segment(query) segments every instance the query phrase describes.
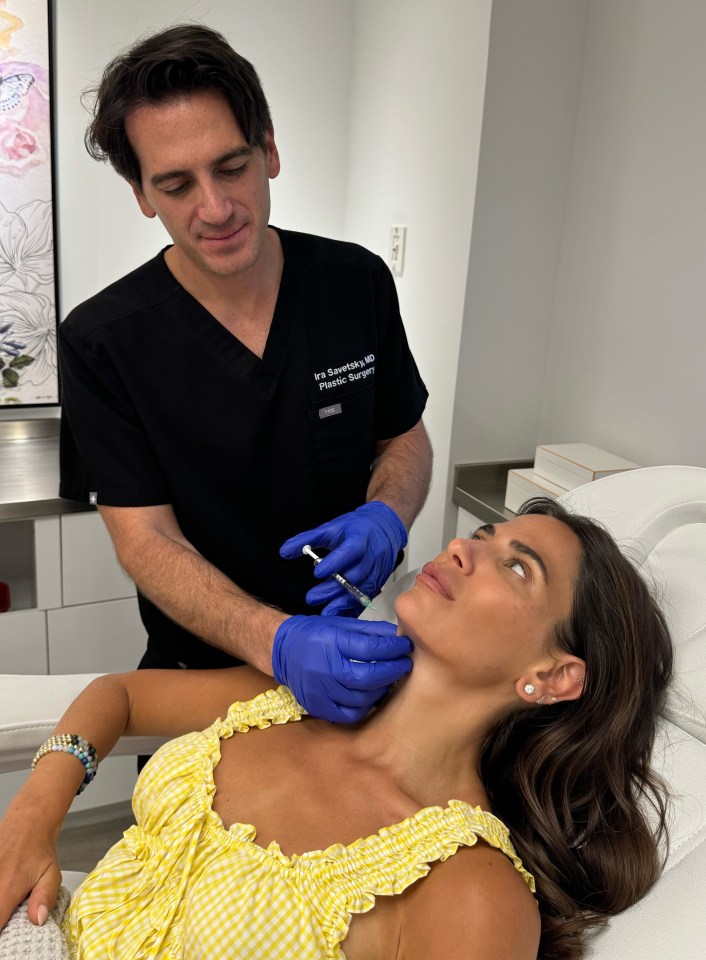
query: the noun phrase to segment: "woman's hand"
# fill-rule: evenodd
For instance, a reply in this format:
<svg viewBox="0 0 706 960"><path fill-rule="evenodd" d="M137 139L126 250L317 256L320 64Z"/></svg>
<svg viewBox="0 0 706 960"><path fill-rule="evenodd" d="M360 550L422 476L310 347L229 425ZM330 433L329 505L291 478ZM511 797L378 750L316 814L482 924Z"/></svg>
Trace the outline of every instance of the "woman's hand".
<svg viewBox="0 0 706 960"><path fill-rule="evenodd" d="M27 814L10 813L0 824L0 929L5 926L15 908L29 896L28 917L35 924L42 925L55 904L58 890L61 882L61 874L57 860L54 833L41 824L41 818Z"/></svg>

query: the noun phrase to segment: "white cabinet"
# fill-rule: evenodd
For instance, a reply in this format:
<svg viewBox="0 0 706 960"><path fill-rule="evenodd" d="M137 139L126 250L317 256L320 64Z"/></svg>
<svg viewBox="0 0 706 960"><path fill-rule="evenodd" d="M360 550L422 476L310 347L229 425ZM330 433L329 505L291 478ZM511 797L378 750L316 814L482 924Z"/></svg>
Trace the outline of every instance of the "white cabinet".
<svg viewBox="0 0 706 960"><path fill-rule="evenodd" d="M46 619L45 611L35 610L10 611L0 614L0 673L30 674L48 674Z"/></svg>
<svg viewBox="0 0 706 960"><path fill-rule="evenodd" d="M0 579L10 584L11 610L0 614L0 671L7 673L116 672L135 667L146 647L146 634L140 621L134 585L118 564L110 538L98 512L93 511L43 518L0 522Z"/></svg>
<svg viewBox="0 0 706 960"><path fill-rule="evenodd" d="M9 586L11 610L31 609L36 606L35 547L34 536L34 520L17 520L4 523L0 529L0 580Z"/></svg>
<svg viewBox="0 0 706 960"><path fill-rule="evenodd" d="M457 518L456 537L461 538L467 537L486 522L472 514L463 507L458 507Z"/></svg>
<svg viewBox="0 0 706 960"><path fill-rule="evenodd" d="M29 519L0 521L0 579L10 585L11 609L0 615L0 673L40 674L120 672L135 668L146 647L146 634L140 619L134 585L118 564L111 541L98 512L92 511ZM111 758L101 766L101 777L75 801L72 809L86 809L129 799L137 773L135 757ZM0 815L27 774L0 774Z"/></svg>
<svg viewBox="0 0 706 960"><path fill-rule="evenodd" d="M135 586L118 564L111 539L98 512L70 513L61 517L61 559L63 606L118 599L135 595Z"/></svg>
<svg viewBox="0 0 706 960"><path fill-rule="evenodd" d="M146 633L140 619L136 598L126 599L65 607L47 612L49 670L50 674L117 672L127 671L136 667L146 648Z"/></svg>

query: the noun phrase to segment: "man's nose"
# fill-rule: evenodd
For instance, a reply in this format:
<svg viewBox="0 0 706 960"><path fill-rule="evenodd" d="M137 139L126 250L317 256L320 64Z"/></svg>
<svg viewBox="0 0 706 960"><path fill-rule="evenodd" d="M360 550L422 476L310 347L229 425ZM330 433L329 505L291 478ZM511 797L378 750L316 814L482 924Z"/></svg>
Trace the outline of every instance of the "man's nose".
<svg viewBox="0 0 706 960"><path fill-rule="evenodd" d="M208 182L202 186L198 214L200 219L204 222L212 224L221 224L228 220L233 211L232 201L224 188L213 182Z"/></svg>

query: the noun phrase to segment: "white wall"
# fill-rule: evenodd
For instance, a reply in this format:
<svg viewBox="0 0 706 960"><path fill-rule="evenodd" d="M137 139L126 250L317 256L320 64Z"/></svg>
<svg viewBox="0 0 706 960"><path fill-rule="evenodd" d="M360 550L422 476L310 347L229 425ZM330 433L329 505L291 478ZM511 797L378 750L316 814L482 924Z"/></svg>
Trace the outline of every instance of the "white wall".
<svg viewBox="0 0 706 960"><path fill-rule="evenodd" d="M435 471L429 499L411 534L408 562L411 568L430 558L441 546L456 369L461 329L484 96L491 0L357 0L355 7L355 38L351 93L348 182L345 221L346 236L387 257L390 224L407 224L407 242L404 275L396 282L409 341L431 396L425 416L435 450Z"/></svg>
<svg viewBox="0 0 706 960"><path fill-rule="evenodd" d="M534 453L542 398L547 345L553 305L579 99L589 3L585 0L532 0L518 5L514 0L495 0L491 20L488 66L478 178L455 397L452 440L449 465L445 538L454 535L455 520L450 502L454 463L521 458Z"/></svg>
<svg viewBox="0 0 706 960"><path fill-rule="evenodd" d="M542 408L538 436L548 442L587 440L647 465L674 462L706 466L705 404L706 310L706 61L703 40L706 35L706 5L700 0L592 0L583 81Z"/></svg>
<svg viewBox="0 0 706 960"><path fill-rule="evenodd" d="M706 6L699 0L574 0L559 3L555 0L495 0L491 25L487 91L453 427L450 464L531 456L536 443L586 440L646 465L665 463L706 464L706 433L703 429L706 279L706 114L703 107L706 73L702 39L706 32ZM454 510L447 505L445 533L451 532Z"/></svg>
<svg viewBox="0 0 706 960"><path fill-rule="evenodd" d="M266 3L224 0L122 0L117 4L92 0L55 0L58 221L62 317L79 302L154 255L169 239L160 224L142 217L127 185L107 166L89 159L82 144L87 117L79 102L81 91L98 79L108 59L143 34L183 20L202 21L223 32L236 49L255 64L269 100L282 161L282 174L272 185L272 222L291 228L337 236L342 234L353 10L352 0L270 0Z"/></svg>

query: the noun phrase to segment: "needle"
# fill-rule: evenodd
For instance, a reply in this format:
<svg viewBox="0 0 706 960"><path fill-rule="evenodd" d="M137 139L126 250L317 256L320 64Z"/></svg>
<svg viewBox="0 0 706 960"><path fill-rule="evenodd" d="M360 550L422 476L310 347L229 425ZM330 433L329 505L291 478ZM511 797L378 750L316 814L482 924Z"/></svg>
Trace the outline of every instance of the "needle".
<svg viewBox="0 0 706 960"><path fill-rule="evenodd" d="M372 600L339 573L334 573L331 576L365 607L375 610ZM307 555L313 559L316 566L324 558L320 558L312 549L310 545L305 545L302 549L302 553Z"/></svg>

